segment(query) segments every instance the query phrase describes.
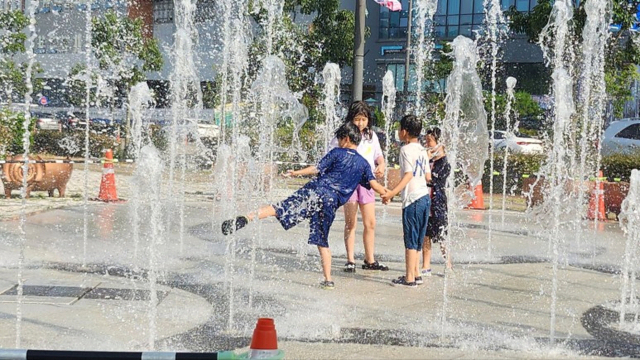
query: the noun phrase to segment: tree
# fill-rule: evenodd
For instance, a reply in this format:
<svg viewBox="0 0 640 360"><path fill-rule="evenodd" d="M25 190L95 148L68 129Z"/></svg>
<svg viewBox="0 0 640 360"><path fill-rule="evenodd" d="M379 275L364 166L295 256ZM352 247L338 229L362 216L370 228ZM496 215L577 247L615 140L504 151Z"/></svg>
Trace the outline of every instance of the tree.
<svg viewBox="0 0 640 360"><path fill-rule="evenodd" d="M143 38L143 21L139 19L132 19L128 17L119 17L115 11L108 11L104 16L94 17L92 21L92 34L91 45L100 70L106 74L101 77L115 88L114 100L118 105L125 99L132 86L146 79L145 72L150 71L159 71L163 65L163 60L156 38ZM70 73L72 80L67 98L74 106L84 106L85 90L85 81L73 78L84 71L86 64L75 64ZM99 76L95 73L91 75L93 85ZM92 95L92 101L96 100L95 95Z"/></svg>
<svg viewBox="0 0 640 360"><path fill-rule="evenodd" d="M341 67L352 65L355 21L355 17L352 11L340 10L340 0L284 0L283 13L276 21L274 34L272 54L278 55L285 63L288 86L294 92L301 94L301 102L309 111L309 118L301 130L301 141L307 147L311 147L316 140L314 131L316 124L324 122L324 114L319 108L319 102L322 97L321 88L317 83L317 76L328 62L336 63ZM267 51L266 29L261 27L249 51L250 65L248 72L250 80L256 77ZM260 10L253 8L251 12L255 23L263 25L268 14L264 9ZM299 14L314 16L308 26L302 26L294 20Z"/></svg>
<svg viewBox="0 0 640 360"><path fill-rule="evenodd" d="M13 60L13 56L19 53L24 53L26 49L24 44L27 37L23 30L28 24L28 20L21 10L0 12L0 55L0 89L2 90L0 94L0 100L10 102L15 100L22 101L27 91L25 75L27 70L27 63L18 64ZM34 93L42 90L42 80L36 78L36 74L41 73L42 71L38 63L33 63L31 78Z"/></svg>
<svg viewBox="0 0 640 360"><path fill-rule="evenodd" d="M495 118L496 124L495 126L496 130L505 130L507 127L507 120L509 120L511 129L515 125L516 121L520 122L520 126L523 126L522 122L526 120L528 126L542 126L542 116L544 112L538 103L533 99L529 93L523 91L519 91L514 94L514 101L512 105L512 111L509 119L505 118L507 99L505 95L497 94L495 104L496 114ZM487 119L491 119L491 93L485 92L484 100L485 104L485 109L487 113Z"/></svg>
<svg viewBox="0 0 640 360"><path fill-rule="evenodd" d="M612 35L605 51L605 72L606 90L613 105L615 116L621 117L626 102L632 99L631 84L636 80L640 80L640 77L636 70L636 65L640 63L640 52L633 42L630 30L637 21L635 14L640 1L636 0L613 0L613 23L620 25L621 29ZM511 20L510 27L513 31L526 34L530 41L536 42L542 30L547 23L552 9L552 0L540 0L529 14L518 12L513 6L505 13ZM579 43L586 20L585 4L589 1L600 1L598 0L586 0L581 2L574 14L572 29L575 43Z"/></svg>

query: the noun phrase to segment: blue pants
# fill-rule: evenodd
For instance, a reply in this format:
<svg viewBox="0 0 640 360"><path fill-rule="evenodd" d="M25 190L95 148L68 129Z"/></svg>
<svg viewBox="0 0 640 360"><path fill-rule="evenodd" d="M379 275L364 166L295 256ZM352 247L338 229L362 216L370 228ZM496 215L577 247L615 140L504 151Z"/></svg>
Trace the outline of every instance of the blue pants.
<svg viewBox="0 0 640 360"><path fill-rule="evenodd" d="M431 201L429 195L425 195L403 209L402 213L403 219L403 228L405 248L411 250L421 251L426 233L430 209Z"/></svg>

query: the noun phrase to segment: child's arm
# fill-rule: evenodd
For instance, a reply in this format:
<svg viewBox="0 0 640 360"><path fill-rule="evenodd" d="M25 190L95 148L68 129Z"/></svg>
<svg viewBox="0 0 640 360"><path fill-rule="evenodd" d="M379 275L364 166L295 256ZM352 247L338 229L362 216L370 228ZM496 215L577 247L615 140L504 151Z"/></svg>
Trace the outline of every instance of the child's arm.
<svg viewBox="0 0 640 360"><path fill-rule="evenodd" d="M297 170L289 170L285 173L283 173L283 176L287 177L296 176L315 175L319 172L316 166L310 166L308 167L303 169Z"/></svg>
<svg viewBox="0 0 640 360"><path fill-rule="evenodd" d="M403 189L413 178L413 173L411 172L405 172L404 176L402 178L398 184L394 189L389 191L385 194L381 196L383 200L383 202L387 202L389 201Z"/></svg>
<svg viewBox="0 0 640 360"><path fill-rule="evenodd" d="M380 184L375 180L370 180L369 183L372 189L379 194L382 195L386 194L388 190L383 186Z"/></svg>

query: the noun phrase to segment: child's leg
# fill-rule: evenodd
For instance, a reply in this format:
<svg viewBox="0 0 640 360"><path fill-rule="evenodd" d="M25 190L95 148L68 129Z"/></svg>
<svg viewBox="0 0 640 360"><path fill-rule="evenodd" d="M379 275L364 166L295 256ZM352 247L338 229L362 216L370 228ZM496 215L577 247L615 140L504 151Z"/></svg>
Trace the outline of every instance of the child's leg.
<svg viewBox="0 0 640 360"><path fill-rule="evenodd" d="M358 204L355 202L348 202L343 205L345 218L344 239L348 262L355 263L354 251L355 243L355 234L357 218L357 214Z"/></svg>
<svg viewBox="0 0 640 360"><path fill-rule="evenodd" d="M368 264L372 264L375 262L374 253L375 229L376 224L375 213L375 202L360 205L360 209L363 221L364 228L363 233L363 240L365 255L365 262Z"/></svg>
<svg viewBox="0 0 640 360"><path fill-rule="evenodd" d="M268 205L262 207L256 211L252 212L247 215L247 218L251 221L255 220L257 216L257 219L263 219L267 217L271 217L276 215L276 211L274 207L272 205Z"/></svg>
<svg viewBox="0 0 640 360"><path fill-rule="evenodd" d="M427 270L431 269L431 259L432 247L431 240L429 237L425 237L424 240L423 249L422 247L423 255L423 265L422 269Z"/></svg>
<svg viewBox="0 0 640 360"><path fill-rule="evenodd" d="M417 259L418 259L417 250L411 249L405 249L406 265L406 273L405 278L406 282L414 282L416 277Z"/></svg>
<svg viewBox="0 0 640 360"><path fill-rule="evenodd" d="M326 281L332 281L331 274L331 252L329 248L327 247L318 246L319 254L320 252L322 266L323 270L323 274Z"/></svg>

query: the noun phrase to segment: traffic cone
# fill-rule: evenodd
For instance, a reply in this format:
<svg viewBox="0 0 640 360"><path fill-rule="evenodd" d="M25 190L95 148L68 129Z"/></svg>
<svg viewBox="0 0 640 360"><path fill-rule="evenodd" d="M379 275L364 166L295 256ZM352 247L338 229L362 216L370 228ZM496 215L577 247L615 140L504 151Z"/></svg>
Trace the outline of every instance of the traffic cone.
<svg viewBox="0 0 640 360"><path fill-rule="evenodd" d="M483 198L483 193L482 184L480 183L475 187L474 192L474 196L469 206L468 205L468 209L472 209L485 210Z"/></svg>
<svg viewBox="0 0 640 360"><path fill-rule="evenodd" d="M249 358L272 359L277 359L282 358L284 353L277 348L277 338L274 321L272 318L259 318L256 326L254 330L249 353Z"/></svg>
<svg viewBox="0 0 640 360"><path fill-rule="evenodd" d="M599 170L598 177L600 181L596 181L590 194L588 209L587 214L587 218L592 220L596 218L596 215L598 220L606 220L605 206L604 197L604 185L602 181L603 177L603 172Z"/></svg>
<svg viewBox="0 0 640 360"><path fill-rule="evenodd" d="M101 182L99 194L97 200L108 202L112 202L119 201L116 190L115 179L115 174L113 162L113 154L111 149L107 149L105 153L105 160Z"/></svg>

